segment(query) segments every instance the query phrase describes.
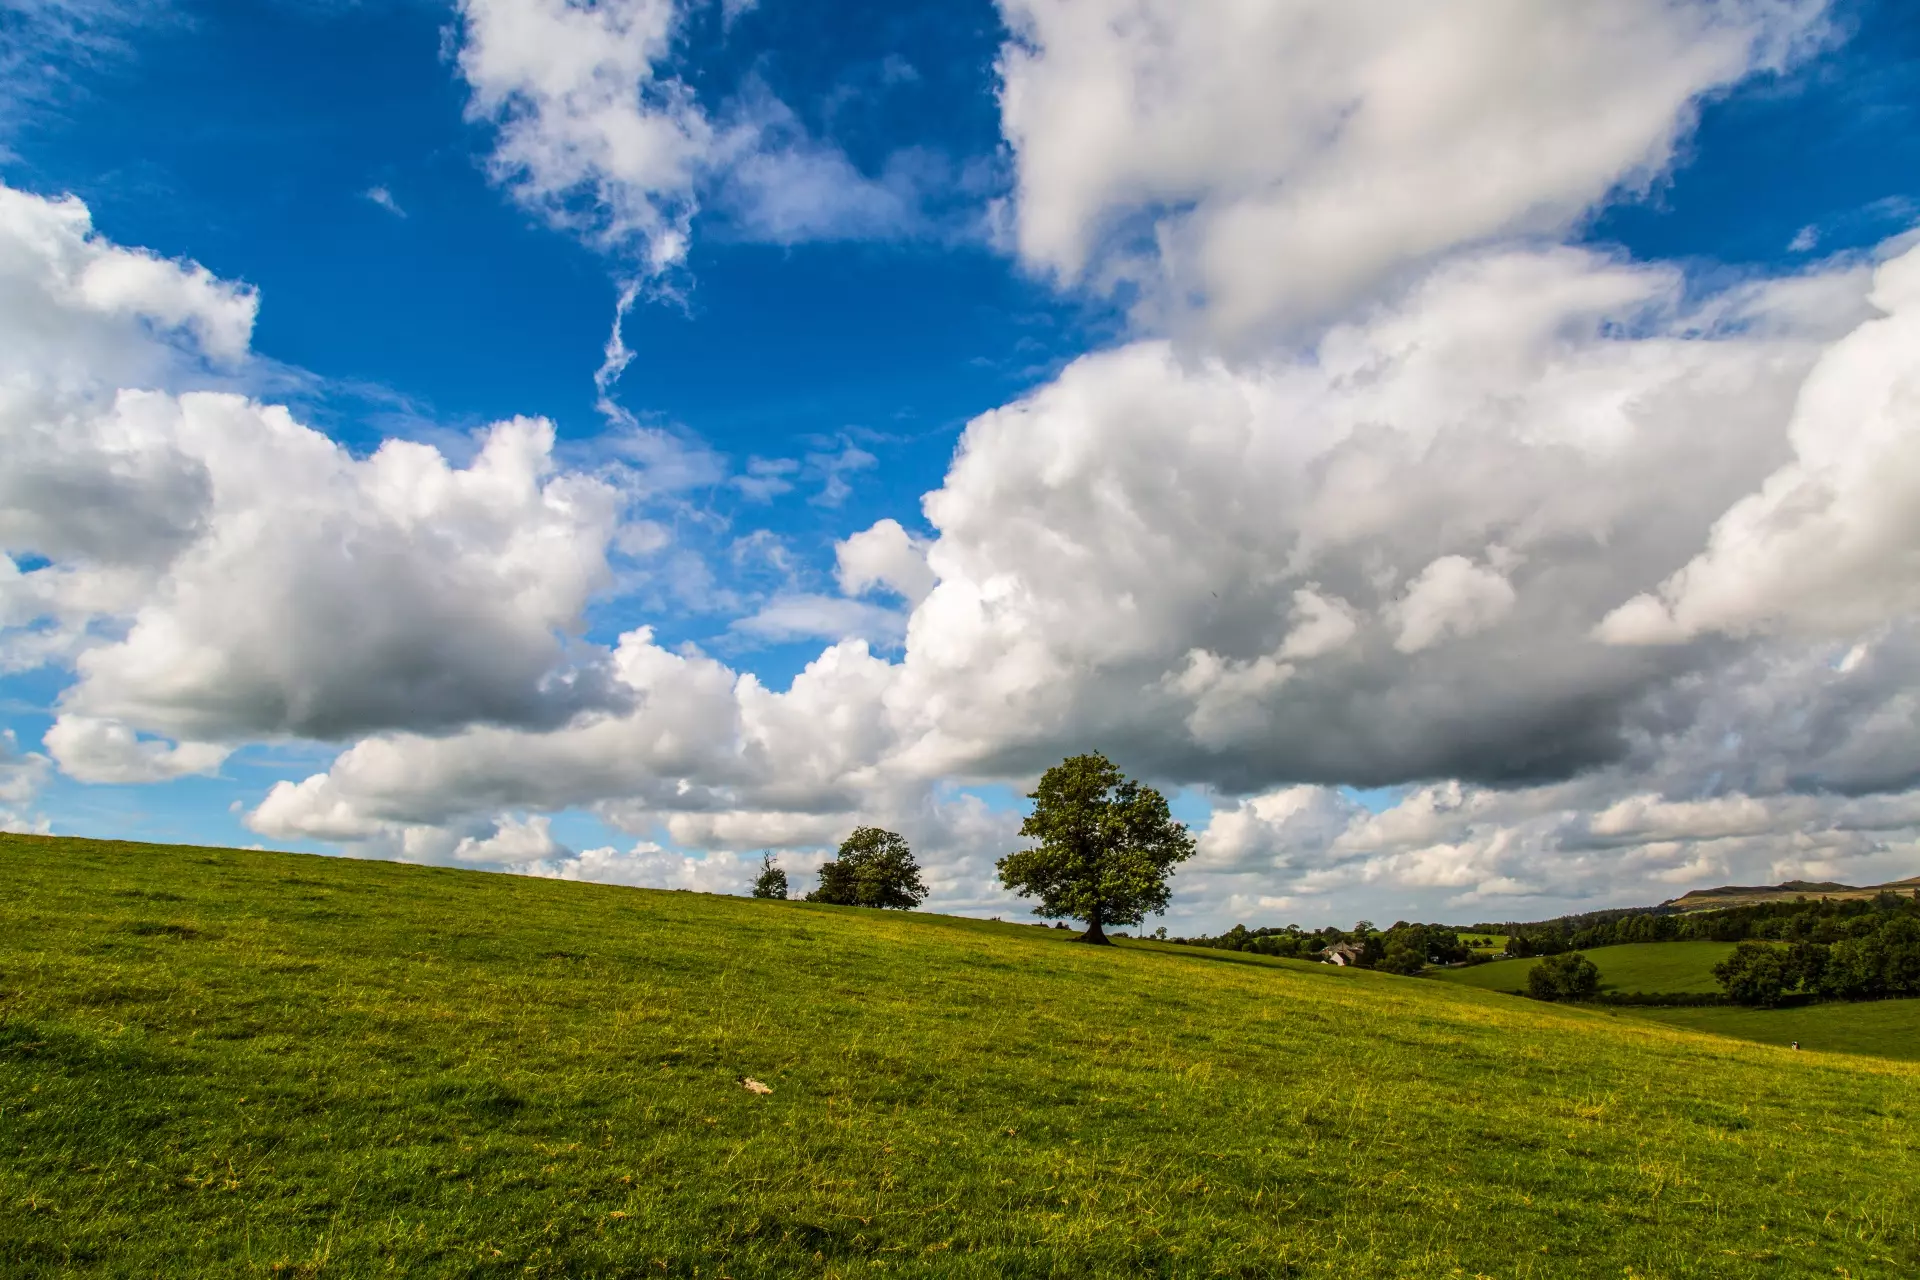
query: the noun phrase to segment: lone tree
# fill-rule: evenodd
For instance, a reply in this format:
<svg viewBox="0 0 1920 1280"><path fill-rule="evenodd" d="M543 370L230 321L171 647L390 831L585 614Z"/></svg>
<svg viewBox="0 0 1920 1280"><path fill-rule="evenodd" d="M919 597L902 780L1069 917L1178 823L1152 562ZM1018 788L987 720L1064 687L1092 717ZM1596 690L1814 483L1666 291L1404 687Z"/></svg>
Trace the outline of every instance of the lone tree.
<svg viewBox="0 0 1920 1280"><path fill-rule="evenodd" d="M899 834L874 827L859 827L840 845L836 859L821 865L819 888L805 895L808 902L910 910L919 904L928 894L906 840Z"/></svg>
<svg viewBox="0 0 1920 1280"><path fill-rule="evenodd" d="M1105 925L1136 924L1164 910L1171 896L1166 882L1174 867L1194 854L1194 841L1183 825L1172 820L1165 798L1155 789L1127 778L1101 753L1073 756L1047 771L1032 794L1035 810L1023 823L1020 833L1038 846L1003 857L997 864L1002 884L1021 895L1038 897L1035 913L1044 918L1070 918L1086 922L1087 930L1077 941L1109 946Z"/></svg>
<svg viewBox="0 0 1920 1280"><path fill-rule="evenodd" d="M789 884L786 871L775 863L770 852L763 853L762 868L752 888L752 897L760 899L786 899L789 895Z"/></svg>

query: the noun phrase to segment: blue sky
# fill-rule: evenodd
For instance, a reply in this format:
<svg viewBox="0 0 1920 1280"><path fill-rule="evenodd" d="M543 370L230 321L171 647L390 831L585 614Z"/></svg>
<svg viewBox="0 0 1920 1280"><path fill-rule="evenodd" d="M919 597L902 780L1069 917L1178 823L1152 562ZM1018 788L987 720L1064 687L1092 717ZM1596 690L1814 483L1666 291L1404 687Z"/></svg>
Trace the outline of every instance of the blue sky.
<svg viewBox="0 0 1920 1280"><path fill-rule="evenodd" d="M677 25L655 66L715 123L754 117L756 156L835 158L869 180L898 179L904 203L883 219L823 214L801 232L769 232L766 211L727 186L745 169L709 158L684 259L650 274L635 242L608 243L520 199L496 166L503 119L468 109L476 88L462 71L477 14L428 3L89 4L86 0L31 7L11 20L34 67L5 110L1 179L18 192L84 200L100 241L200 265L260 297L249 357L227 384L284 404L363 459L392 437L427 441L463 467L476 452L474 432L517 414L550 418L559 438L554 457L584 473L620 454L620 424L596 407L596 371L623 283L642 291L620 329L633 358L613 390L621 408L699 478L652 502L667 551L650 551L600 587L566 629L604 652L644 624L782 692L837 637L740 626L773 600L850 595L836 586L836 548L880 520L896 520L915 544L967 550L922 513L921 498L946 484L968 422L1056 383L1077 356L1138 348L1171 334L1187 358L1266 366L1318 349L1329 330L1363 322L1423 274L1499 249L1592 251L1592 262L1680 271L1682 307L1730 295L1740 284L1864 270L1920 217L1920 16L1889 2L1836 3L1816 22L1777 6L1794 51L1707 75L1646 138L1659 162L1593 174L1333 294L1332 310L1301 317L1262 311L1264 329L1213 328L1225 303L1202 302L1181 320L1180 290L1203 293L1165 249L1167 299L1138 241L1100 237L1136 215L1201 227L1210 202L1239 196L1185 177L1134 173L1095 190L1123 222L1092 223L1093 267L1077 271L1039 243L1040 210L1058 176L1039 171L1050 119L1003 113L1001 60L1020 26L1047 58L1029 89L1071 86L1066 29L1045 4L671 5ZM1584 786L1632 752L1524 765L1539 746L1499 747L1499 763L1402 748L1356 749L1289 764L1288 749L1162 750L1100 708L1131 697L1119 684L1022 717L1047 731L1013 728L950 754L917 784L1004 813L1039 757L1059 745L1117 743L1116 755L1179 793L1192 821L1294 785L1330 788L1325 804L1388 811L1434 786ZM275 781L321 773L358 735L316 740L294 728L228 731L214 771L159 782L80 781L87 768L45 767L17 819L61 831L379 852L389 846L249 819ZM1205 910L1341 912L1370 892L1431 910L1492 911L1511 869L1396 889L1390 873L1317 890L1313 860L1273 834L1263 870L1227 872ZM549 870L592 846L653 845L706 866L724 851L664 835L655 816L621 822L621 793L550 803L513 797L499 812L552 819L553 847L536 850ZM0 678L7 719L21 752L38 753L80 660L72 655ZM968 840L950 822L931 841L949 849L957 909L1000 910ZM1657 791L1673 804L1721 801L1728 788L1648 773L1554 812ZM1535 893L1522 906L1590 895L1646 898L1650 884L1624 871ZM1693 848L1700 875L1785 866L1779 841L1712 853ZM1644 582L1653 588L1697 549L1726 505L1675 519L1686 546ZM1658 680L1699 679L1735 660L1694 645ZM6 548L23 573L60 559L22 542ZM1858 853L1863 866L1893 865L1905 836ZM1494 546L1462 559L1520 582ZM110 643L133 615L102 616L87 625ZM1267 251L1311 258L1278 223ZM1783 419L1754 455L1785 461ZM1501 703L1491 721L1532 724L1532 712ZM179 739L162 721L124 721L139 734ZM954 698L1009 698L990 678ZM1411 562L1383 600L1425 582ZM817 856L818 839L755 841ZM828 800L741 803L834 812ZM1873 618L1831 645L1901 624ZM915 601L872 596L904 620ZM876 650L905 664L897 631ZM1595 733L1627 741L1617 714ZM1467 622L1437 621L1435 635L1464 634ZM1361 678L1355 688L1386 689L1397 676ZM1836 779L1798 792L1848 792Z"/></svg>

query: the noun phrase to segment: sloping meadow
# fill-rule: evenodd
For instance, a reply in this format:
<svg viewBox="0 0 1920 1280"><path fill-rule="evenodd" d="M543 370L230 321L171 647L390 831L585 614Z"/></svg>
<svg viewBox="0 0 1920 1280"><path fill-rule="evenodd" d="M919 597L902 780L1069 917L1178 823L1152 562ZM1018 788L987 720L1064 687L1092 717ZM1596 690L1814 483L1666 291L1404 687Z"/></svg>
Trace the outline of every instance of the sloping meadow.
<svg viewBox="0 0 1920 1280"><path fill-rule="evenodd" d="M586 885L294 855L0 836L0 1275L853 1276L1870 1276L1920 1272L1920 1065L1777 1049L1423 981L1141 943L1094 950L1026 925Z"/></svg>

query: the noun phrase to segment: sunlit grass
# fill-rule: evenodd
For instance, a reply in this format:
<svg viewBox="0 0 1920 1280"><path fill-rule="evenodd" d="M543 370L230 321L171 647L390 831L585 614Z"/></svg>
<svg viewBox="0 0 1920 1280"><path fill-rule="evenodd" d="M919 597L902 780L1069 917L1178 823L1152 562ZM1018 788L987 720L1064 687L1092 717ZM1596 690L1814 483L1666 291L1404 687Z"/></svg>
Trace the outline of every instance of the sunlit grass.
<svg viewBox="0 0 1920 1280"><path fill-rule="evenodd" d="M1918 1269L1920 1066L1758 1046L1421 980L1143 943L1091 950L1030 926L584 885L278 854L0 838L0 1275L953 1276L1874 1276Z"/></svg>
<svg viewBox="0 0 1920 1280"><path fill-rule="evenodd" d="M1720 990L1711 969L1733 951L1734 943L1688 941L1667 943L1633 943L1590 949L1583 952L1600 970L1602 992L1712 993ZM1430 976L1441 981L1487 990L1512 992L1526 990L1528 972L1539 962L1535 959L1493 961L1481 966L1431 971Z"/></svg>

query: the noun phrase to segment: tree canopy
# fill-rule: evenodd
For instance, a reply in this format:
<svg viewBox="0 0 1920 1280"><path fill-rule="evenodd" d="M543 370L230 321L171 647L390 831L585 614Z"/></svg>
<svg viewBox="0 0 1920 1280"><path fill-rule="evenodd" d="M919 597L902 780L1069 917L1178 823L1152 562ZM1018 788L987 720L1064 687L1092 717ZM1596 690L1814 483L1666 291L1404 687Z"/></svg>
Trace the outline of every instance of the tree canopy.
<svg viewBox="0 0 1920 1280"><path fill-rule="evenodd" d="M1592 961L1579 952L1568 952L1544 958L1527 974L1528 994L1535 998L1548 1001L1589 999L1599 991L1600 971Z"/></svg>
<svg viewBox="0 0 1920 1280"><path fill-rule="evenodd" d="M764 853L761 870L752 888L752 897L760 899L786 899L789 895L789 883L786 871L775 863L770 852Z"/></svg>
<svg viewBox="0 0 1920 1280"><path fill-rule="evenodd" d="M821 866L819 888L805 895L809 902L909 910L917 906L928 894L906 839L897 833L874 827L858 827L840 846L835 859Z"/></svg>
<svg viewBox="0 0 1920 1280"><path fill-rule="evenodd" d="M1040 899L1034 913L1044 918L1081 920L1089 926L1081 941L1105 945L1104 925L1140 924L1146 915L1163 912L1171 896L1166 882L1174 867L1194 854L1194 842L1184 825L1172 820L1165 798L1156 789L1125 777L1103 754L1074 755L1048 770L1028 798L1036 803L1020 832L1036 846L1005 856L997 864L1002 884L1021 895Z"/></svg>

